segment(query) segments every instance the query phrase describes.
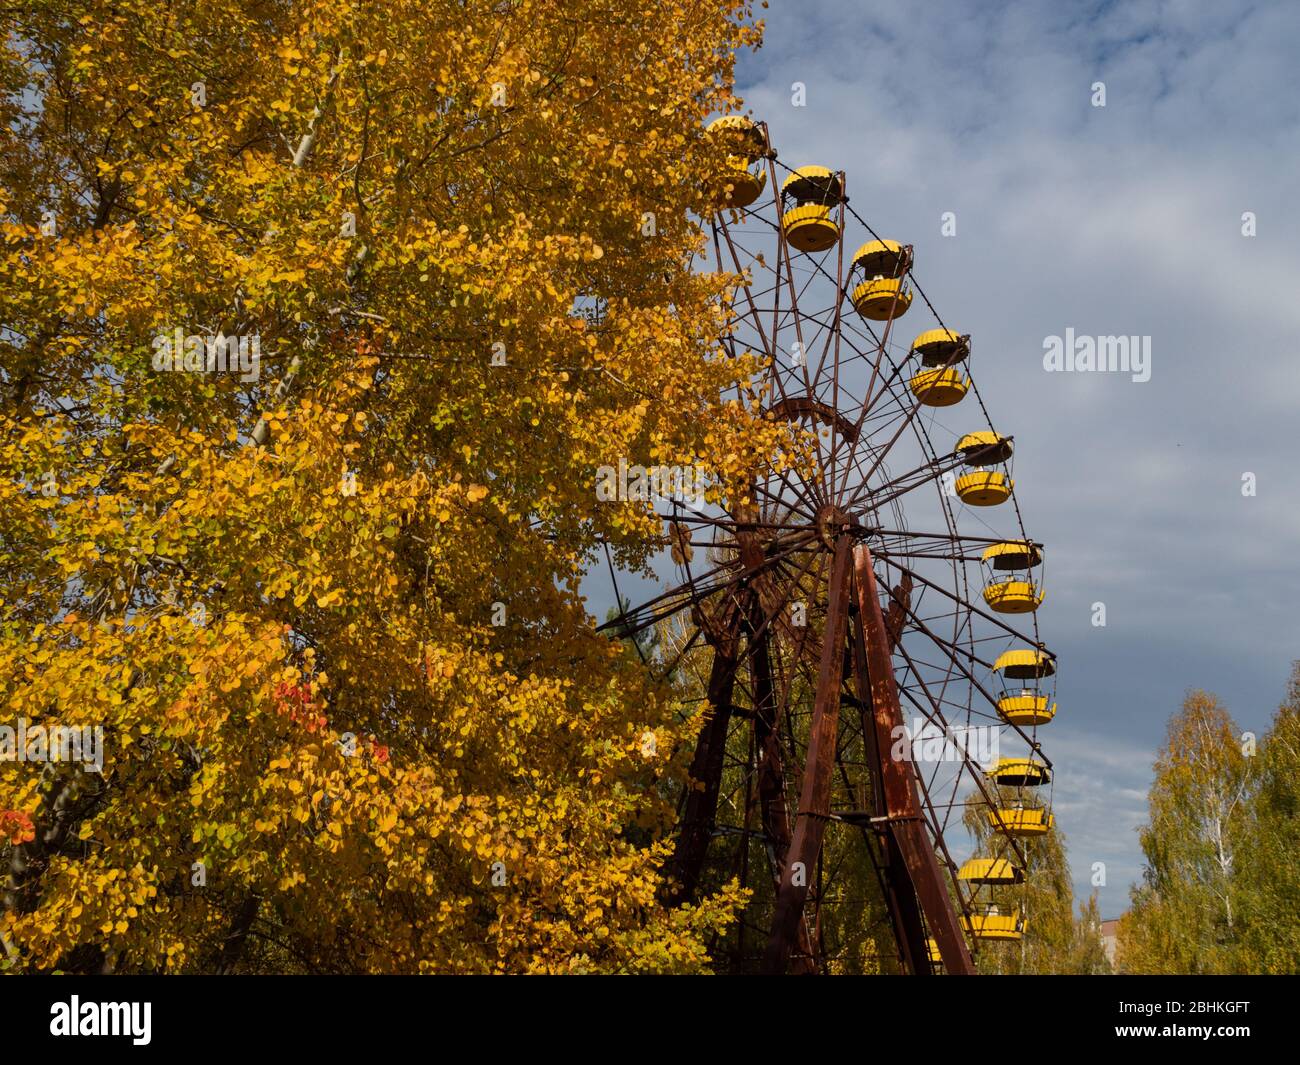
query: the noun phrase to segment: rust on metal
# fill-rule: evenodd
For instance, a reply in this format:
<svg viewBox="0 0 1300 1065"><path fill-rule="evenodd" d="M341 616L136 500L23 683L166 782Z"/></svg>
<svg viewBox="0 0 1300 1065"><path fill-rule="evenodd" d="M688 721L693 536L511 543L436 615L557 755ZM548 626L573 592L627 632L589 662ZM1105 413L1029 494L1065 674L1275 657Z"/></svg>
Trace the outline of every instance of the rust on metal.
<svg viewBox="0 0 1300 1065"><path fill-rule="evenodd" d="M864 542L853 549L853 566L858 620L863 642L867 676L859 679L865 693L869 693L874 721L878 762L888 827L938 947L945 968L951 974L971 974L975 970L933 846L924 825L914 769L910 761L889 757L893 737L903 724L886 625L880 607L870 550ZM912 970L920 973L929 972L928 965Z"/></svg>
<svg viewBox="0 0 1300 1065"><path fill-rule="evenodd" d="M771 930L763 966L768 973L785 973L808 895L811 876L817 864L830 811L829 799L835 761L840 691L850 597L852 554L851 536L841 535L837 542L831 570L827 612L818 679L794 835L777 894Z"/></svg>

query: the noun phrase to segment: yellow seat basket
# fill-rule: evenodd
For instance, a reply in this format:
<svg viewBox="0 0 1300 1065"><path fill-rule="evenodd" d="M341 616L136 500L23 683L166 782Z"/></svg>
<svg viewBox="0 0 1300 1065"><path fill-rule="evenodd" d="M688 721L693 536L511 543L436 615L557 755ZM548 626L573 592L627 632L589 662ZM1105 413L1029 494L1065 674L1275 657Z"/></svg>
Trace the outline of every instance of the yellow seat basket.
<svg viewBox="0 0 1300 1065"><path fill-rule="evenodd" d="M992 610L999 613L1020 614L1036 611L1043 601L1045 593L1030 581L1011 580L990 584L983 591L983 597Z"/></svg>
<svg viewBox="0 0 1300 1065"><path fill-rule="evenodd" d="M972 506L991 506L1003 503L1009 498L1015 483L1000 471L978 471L962 475L955 483L955 491L962 502Z"/></svg>
<svg viewBox="0 0 1300 1065"><path fill-rule="evenodd" d="M1009 787L1035 787L1050 783L1050 772L1044 764L1034 759L1008 759L999 759L996 766L988 775L999 785Z"/></svg>
<svg viewBox="0 0 1300 1065"><path fill-rule="evenodd" d="M987 811L986 816L991 827L1009 836L1020 837L1031 837L1045 835L1052 827L1054 823L1053 815L1042 809L1001 809Z"/></svg>
<svg viewBox="0 0 1300 1065"><path fill-rule="evenodd" d="M927 941L927 953L928 959L932 965L942 965L942 957L936 940L930 937Z"/></svg>
<svg viewBox="0 0 1300 1065"><path fill-rule="evenodd" d="M755 124L745 116L731 115L716 119L707 128L708 135L731 150L741 154L747 161L752 162L763 154L765 147L763 135Z"/></svg>
<svg viewBox="0 0 1300 1065"><path fill-rule="evenodd" d="M834 246L839 237L839 225L830 218L830 206L806 204L784 212L783 227L786 239L790 245L801 252L810 253L822 252Z"/></svg>
<svg viewBox="0 0 1300 1065"><path fill-rule="evenodd" d="M923 365L930 366L946 365L951 362L964 360L970 354L969 339L945 328L926 330L917 336L912 343L911 351L923 360Z"/></svg>
<svg viewBox="0 0 1300 1065"><path fill-rule="evenodd" d="M962 454L965 464L973 466L987 466L1005 462L1011 457L1013 449L1011 440L991 431L982 431L968 434L960 439L954 451Z"/></svg>
<svg viewBox="0 0 1300 1065"><path fill-rule="evenodd" d="M912 290L903 291L903 282L897 277L878 277L868 281L864 281L853 290L853 309L865 318L869 318L874 322L885 322L893 318L901 318L912 304Z"/></svg>
<svg viewBox="0 0 1300 1065"><path fill-rule="evenodd" d="M843 188L838 174L824 167L814 165L802 167L790 173L782 185L782 193L800 204L809 204L827 206L837 203L842 199Z"/></svg>
<svg viewBox="0 0 1300 1065"><path fill-rule="evenodd" d="M907 256L902 244L892 240L873 240L862 245L854 254L853 265L861 269L865 278L898 278L904 273L907 263Z"/></svg>
<svg viewBox="0 0 1300 1065"><path fill-rule="evenodd" d="M1036 679L1053 675L1056 669L1054 658L1045 651L1023 648L1007 650L995 660L993 670L1008 678L1021 680Z"/></svg>
<svg viewBox="0 0 1300 1065"><path fill-rule="evenodd" d="M981 559L990 563L995 570L1004 570L1027 569L1039 565L1043 559L1041 549L1031 541L1006 541L989 546L982 552Z"/></svg>
<svg viewBox="0 0 1300 1065"><path fill-rule="evenodd" d="M958 873L958 879L972 883L992 885L1005 885L1022 883L1024 876L1023 870L1004 858L972 858L964 863Z"/></svg>
<svg viewBox="0 0 1300 1065"><path fill-rule="evenodd" d="M737 208L749 206L758 198L766 185L767 175L763 169L754 174L743 166L743 161L736 157L728 161L732 166L720 177L716 185L715 202L718 206Z"/></svg>
<svg viewBox="0 0 1300 1065"><path fill-rule="evenodd" d="M928 406L945 407L958 403L966 394L969 388L969 379L965 378L958 370L950 368L940 368L922 371L911 378L909 384L910 389L921 403Z"/></svg>
<svg viewBox="0 0 1300 1065"><path fill-rule="evenodd" d="M1047 696L1025 695L1002 696L997 702L997 707L1000 717L1009 724L1024 727L1043 725L1052 721L1056 712L1056 703L1049 704Z"/></svg>
<svg viewBox="0 0 1300 1065"><path fill-rule="evenodd" d="M1021 939L1026 924L1017 913L1003 915L975 914L963 917L963 925L975 940L1012 941Z"/></svg>

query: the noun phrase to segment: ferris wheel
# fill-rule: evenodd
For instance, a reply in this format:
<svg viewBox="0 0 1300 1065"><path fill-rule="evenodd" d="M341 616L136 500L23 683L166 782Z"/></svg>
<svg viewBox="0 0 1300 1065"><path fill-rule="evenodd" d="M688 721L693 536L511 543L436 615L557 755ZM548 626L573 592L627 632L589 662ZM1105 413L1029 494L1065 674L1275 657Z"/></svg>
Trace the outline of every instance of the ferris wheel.
<svg viewBox="0 0 1300 1065"><path fill-rule="evenodd" d="M978 952L1023 937L1027 918L1015 899L1031 846L1052 829L1050 764L1037 735L1054 717L1055 658L1040 641L1035 612L1043 600L1044 549L1023 530L1013 479L1014 439L995 428L974 384L972 339L943 322L915 279L912 246L879 236L850 205L845 174L818 165L790 169L778 160L764 124L729 115L709 126L730 159L715 182L707 268L738 276L723 344L729 355L766 355L765 415L796 425L811 459L759 472L747 497L701 507L667 499L662 508L675 576L670 589L638 605L624 605L614 624L626 636L654 628L667 635L669 670L694 670L708 705L682 797L671 865L670 902L687 903L709 887L708 877L738 877L755 899L729 942L717 945L737 971L843 972L845 939L838 909L861 914L862 894L871 894L892 936L885 937L900 971L970 973ZM954 856L974 816L985 828L980 849L960 863Z"/></svg>

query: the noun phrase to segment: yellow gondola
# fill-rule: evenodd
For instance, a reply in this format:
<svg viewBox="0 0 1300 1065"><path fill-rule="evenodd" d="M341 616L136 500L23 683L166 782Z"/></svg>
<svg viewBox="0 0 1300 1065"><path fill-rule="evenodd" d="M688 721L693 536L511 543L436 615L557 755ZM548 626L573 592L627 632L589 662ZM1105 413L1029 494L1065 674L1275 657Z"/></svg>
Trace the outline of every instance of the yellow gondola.
<svg viewBox="0 0 1300 1065"><path fill-rule="evenodd" d="M913 340L911 351L920 358L923 367L932 367L952 365L965 360L970 355L970 339L968 335L960 335L946 328L926 330Z"/></svg>
<svg viewBox="0 0 1300 1065"><path fill-rule="evenodd" d="M980 471L962 475L956 481L954 487L957 495L964 503L974 506L991 506L1001 504L1009 498L1015 483L1001 471Z"/></svg>
<svg viewBox="0 0 1300 1065"><path fill-rule="evenodd" d="M727 115L714 120L707 128L708 135L726 146L732 152L744 158L748 162L753 162L764 154L766 146L762 132L754 122L745 116L737 115Z"/></svg>
<svg viewBox="0 0 1300 1065"><path fill-rule="evenodd" d="M1024 879L1024 871L1004 858L972 858L964 863L958 873L958 879L976 884L997 885L1020 884Z"/></svg>
<svg viewBox="0 0 1300 1065"><path fill-rule="evenodd" d="M1032 727L1046 724L1052 721L1058 708L1054 702L1049 704L1048 697L1027 689L1017 694L1010 693L1004 694L997 700L997 707L1000 717L1009 724L1024 727Z"/></svg>
<svg viewBox="0 0 1300 1065"><path fill-rule="evenodd" d="M955 450L967 466L978 467L956 479L954 490L963 503L973 506L991 506L1003 503L1010 497L1015 485L1008 471L987 468L999 464L1005 464L1012 455L1012 441L992 431L981 431L968 434L960 439Z"/></svg>
<svg viewBox="0 0 1300 1065"><path fill-rule="evenodd" d="M991 906L984 912L963 916L963 924L975 940L1006 941L1020 940L1027 924L1018 911L1010 914L1001 914L995 906Z"/></svg>
<svg viewBox="0 0 1300 1065"><path fill-rule="evenodd" d="M805 204L784 212L782 226L787 242L797 250L808 253L824 252L835 244L839 236L838 222L830 218L830 207L817 204Z"/></svg>
<svg viewBox="0 0 1300 1065"><path fill-rule="evenodd" d="M1012 808L986 811L986 817L991 827L1009 836L1020 837L1032 837L1046 834L1053 827L1054 819L1052 814L1043 809Z"/></svg>
<svg viewBox="0 0 1300 1065"><path fill-rule="evenodd" d="M1032 758L1005 758L1000 760L992 771L988 774L995 783L1008 787L1037 787L1050 783L1051 777L1050 771L1044 763Z"/></svg>
<svg viewBox="0 0 1300 1065"><path fill-rule="evenodd" d="M943 407L954 405L965 396L970 386L970 381L957 370L950 368L925 369L912 377L909 382L909 387L920 403L930 406Z"/></svg>
<svg viewBox="0 0 1300 1065"><path fill-rule="evenodd" d="M809 253L822 252L835 245L840 235L838 222L830 217L832 207L841 201L843 189L839 175L824 167L809 166L793 171L782 185L782 195L794 201L798 205L782 213L782 228L787 242L798 251Z"/></svg>
<svg viewBox="0 0 1300 1065"><path fill-rule="evenodd" d="M747 169L744 160L739 157L729 157L727 169L717 182L717 189L714 199L719 206L740 208L748 206L757 200L765 187L767 178L766 171L761 169L754 173Z"/></svg>
<svg viewBox="0 0 1300 1065"><path fill-rule="evenodd" d="M1042 552L1040 546L1029 540L1024 541L1005 541L991 545L982 552L981 559L991 565L996 570L1030 569L1042 563Z"/></svg>
<svg viewBox="0 0 1300 1065"><path fill-rule="evenodd" d="M983 597L990 608L996 612L1014 614L1033 612L1040 606L1045 596L1043 590L1030 581L1013 579L1005 579L988 584L983 591Z"/></svg>
<svg viewBox="0 0 1300 1065"><path fill-rule="evenodd" d="M829 207L840 202L842 198L842 184L838 175L827 168L819 166L806 166L794 171L787 177L782 186L782 194L792 199L798 204L816 204Z"/></svg>
<svg viewBox="0 0 1300 1065"><path fill-rule="evenodd" d="M750 119L739 115L729 115L716 120L707 127L707 134L727 149L729 153L724 170L714 182L714 202L721 207L741 208L752 204L759 196L766 185L767 175L761 168L756 172L751 172L748 167L765 153L766 145L762 132Z"/></svg>
<svg viewBox="0 0 1300 1065"><path fill-rule="evenodd" d="M994 612L1018 614L1036 611L1044 599L1043 589L1030 580L1015 575L993 578L983 590L983 598ZM1042 562L1042 554L1037 545L1027 541L1009 541L992 545L983 552L981 558L995 570L1031 569Z"/></svg>
<svg viewBox="0 0 1300 1065"><path fill-rule="evenodd" d="M1023 680L1043 678L1055 674L1055 657L1046 651L1021 648L1006 651L995 660L993 670L1002 674L1006 678Z"/></svg>
<svg viewBox="0 0 1300 1065"><path fill-rule="evenodd" d="M855 310L865 318L875 321L885 321L900 317L909 309L913 299L912 293L901 279L885 278L876 278L862 282L854 288L851 298Z"/></svg>
<svg viewBox="0 0 1300 1065"><path fill-rule="evenodd" d="M1006 462L1011 458L1013 451L1013 444L1011 439L991 431L980 431L965 435L959 441L955 450L962 455L965 464L971 466L988 466Z"/></svg>
<svg viewBox="0 0 1300 1065"><path fill-rule="evenodd" d="M906 247L893 240L873 240L862 245L853 256L852 265L861 270L865 279L884 278L901 278L910 267L910 256Z"/></svg>

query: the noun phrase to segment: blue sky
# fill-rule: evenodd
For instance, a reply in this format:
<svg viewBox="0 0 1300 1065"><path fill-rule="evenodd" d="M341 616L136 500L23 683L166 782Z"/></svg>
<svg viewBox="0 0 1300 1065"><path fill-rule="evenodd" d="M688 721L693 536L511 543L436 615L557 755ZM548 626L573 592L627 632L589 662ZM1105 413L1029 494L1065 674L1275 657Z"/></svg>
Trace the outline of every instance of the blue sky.
<svg viewBox="0 0 1300 1065"><path fill-rule="evenodd" d="M753 115L768 122L782 162L844 168L854 208L880 233L915 245L917 275L942 316L973 336L972 372L999 428L1015 434L1017 494L1029 534L1048 545L1048 598L1039 615L1044 638L1060 657L1058 718L1043 735L1057 769L1055 808L1066 835L1077 896L1089 893L1092 862L1106 862L1103 915L1122 913L1142 861L1137 839L1155 752L1186 688L1216 691L1245 729L1265 730L1300 645L1293 605L1300 600L1300 477L1290 446L1300 424L1300 210L1296 202L1300 133L1300 5L1230 3L864 3L859 0L772 0L764 46L738 63L738 84ZM1048 373L1042 368L1045 336L1150 335L1153 373L1144 384L1122 374ZM1106 603L1107 627L1090 624L1094 602ZM943 212L956 213L956 235L940 236ZM1242 236L1242 214L1256 216L1257 236ZM1093 83L1105 83L1106 107L1093 107ZM806 107L792 106L793 83L806 86ZM1244 473L1256 475L1256 496L1242 495Z"/></svg>

